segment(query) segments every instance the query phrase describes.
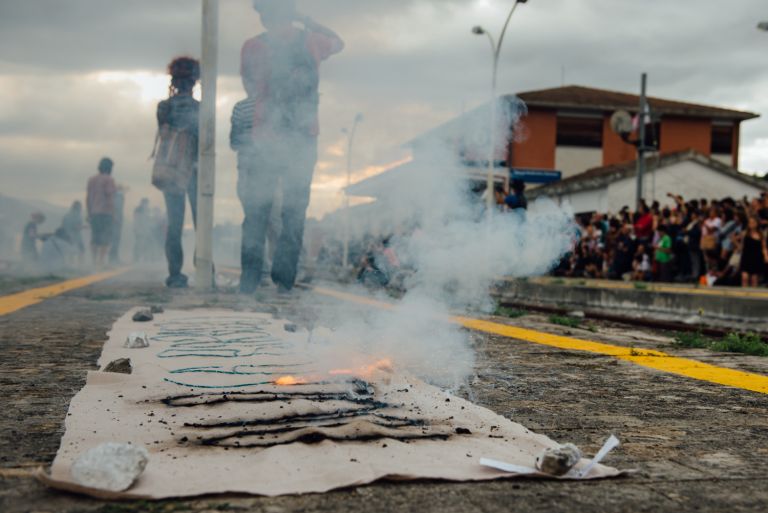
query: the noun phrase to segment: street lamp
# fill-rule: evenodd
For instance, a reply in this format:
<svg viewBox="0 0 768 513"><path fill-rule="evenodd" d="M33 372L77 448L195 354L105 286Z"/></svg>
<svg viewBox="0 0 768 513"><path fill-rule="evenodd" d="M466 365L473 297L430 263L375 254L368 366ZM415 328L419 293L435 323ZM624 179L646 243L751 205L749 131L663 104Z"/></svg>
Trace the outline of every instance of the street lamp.
<svg viewBox="0 0 768 513"><path fill-rule="evenodd" d="M486 35L490 43L492 52L493 62L491 95L490 112L490 117L491 125L490 136L486 198L488 214L490 216L493 208L494 196L493 192L494 184L494 170L495 166L494 162L495 158L497 122L496 103L497 79L498 64L503 41L507 29L511 19L518 5L527 2L527 0L515 0L504 25L498 41L498 43L488 31L481 26L476 26L472 28L472 33L476 35Z"/></svg>
<svg viewBox="0 0 768 513"><path fill-rule="evenodd" d="M352 126L350 130L343 129L342 132L349 134L347 153L347 163L346 167L347 173L347 179L345 191L344 229L343 248L343 260L342 265L345 270L348 266L349 256L350 228L350 199L348 190L351 185L352 163L352 152L355 134L358 126L363 120L363 115L359 112L354 118Z"/></svg>

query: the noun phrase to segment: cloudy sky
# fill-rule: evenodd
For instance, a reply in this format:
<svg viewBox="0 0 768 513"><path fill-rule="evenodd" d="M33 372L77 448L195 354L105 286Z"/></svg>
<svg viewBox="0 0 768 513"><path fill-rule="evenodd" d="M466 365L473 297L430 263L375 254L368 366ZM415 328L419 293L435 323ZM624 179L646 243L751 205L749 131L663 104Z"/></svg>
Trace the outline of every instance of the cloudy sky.
<svg viewBox="0 0 768 513"><path fill-rule="evenodd" d="M160 205L161 197L149 184L151 151L155 133L154 104L168 94L164 66L177 54L200 55L200 0L0 0L0 178L3 194L66 205L82 197L85 183L103 154L116 160L115 178L129 188L128 204L131 209L143 195ZM500 92L514 92L574 84L637 92L640 72L648 71L651 95L749 110L765 116L742 126L742 170L764 174L768 169L768 35L756 29L757 22L768 19L766 0L531 0L516 11L504 46L500 69ZM382 164L397 158L399 144L487 99L490 75L490 51L487 41L469 33L472 26L479 23L497 33L513 0L298 0L301 9L337 31L347 42L346 50L322 67L320 153L309 214L318 217L342 204L339 188L345 183L344 129L359 111L365 116L354 151L355 177L370 175ZM221 0L221 29L218 116L219 135L217 189L217 220L239 221L241 214L236 198L234 156L225 144L232 104L244 96L238 74L241 43L262 30L249 0Z"/></svg>

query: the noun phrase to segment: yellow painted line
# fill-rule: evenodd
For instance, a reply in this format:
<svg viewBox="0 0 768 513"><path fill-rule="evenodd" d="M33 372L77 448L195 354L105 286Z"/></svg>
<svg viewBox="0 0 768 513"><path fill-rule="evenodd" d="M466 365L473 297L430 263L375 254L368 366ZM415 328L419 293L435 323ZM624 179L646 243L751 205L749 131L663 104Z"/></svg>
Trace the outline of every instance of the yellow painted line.
<svg viewBox="0 0 768 513"><path fill-rule="evenodd" d="M80 288L118 276L128 271L128 267L116 270L69 280L48 286L28 290L6 296L0 297L0 316L6 315L27 307L40 303L45 300L65 293Z"/></svg>
<svg viewBox="0 0 768 513"><path fill-rule="evenodd" d="M685 358L676 357L660 351L637 349L549 334L527 329L482 320L460 317L455 317L454 321L467 328L487 333L521 340L566 350L587 352L610 356L652 369L727 386L768 394L768 376L724 368Z"/></svg>
<svg viewBox="0 0 768 513"><path fill-rule="evenodd" d="M322 295L335 298L344 301L357 303L382 309L391 310L395 308L393 304L358 295L320 287L310 287L309 289Z"/></svg>
<svg viewBox="0 0 768 513"><path fill-rule="evenodd" d="M768 291L752 289L733 288L729 289L721 288L702 288L678 286L649 283L643 283L641 288L637 288L634 283L616 282L601 280L566 280L555 278L533 278L531 282L544 285L575 286L594 288L620 290L637 290L643 292L659 292L695 295L764 299L768 300Z"/></svg>
<svg viewBox="0 0 768 513"><path fill-rule="evenodd" d="M699 380L760 393L768 394L768 376L721 367L689 359L676 357L660 351L630 348L593 341L561 336L484 320L456 316L451 317L451 321L468 329L570 351L578 351L609 356L648 368ZM318 287L311 289L316 293L338 299L376 307L390 309L395 308L392 304L326 288Z"/></svg>

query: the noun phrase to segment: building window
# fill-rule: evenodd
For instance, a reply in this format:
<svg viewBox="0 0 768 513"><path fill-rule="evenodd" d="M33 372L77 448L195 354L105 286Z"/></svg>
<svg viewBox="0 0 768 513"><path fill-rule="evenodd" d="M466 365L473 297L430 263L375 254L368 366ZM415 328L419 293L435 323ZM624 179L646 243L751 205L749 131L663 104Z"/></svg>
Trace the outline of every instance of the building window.
<svg viewBox="0 0 768 513"><path fill-rule="evenodd" d="M603 141L603 121L602 117L590 117L558 116L557 121L557 146L563 146L597 148L601 148Z"/></svg>
<svg viewBox="0 0 768 513"><path fill-rule="evenodd" d="M718 123L712 125L712 132L711 153L716 154L723 154L730 155L733 151L734 126L730 123L726 124L716 124Z"/></svg>

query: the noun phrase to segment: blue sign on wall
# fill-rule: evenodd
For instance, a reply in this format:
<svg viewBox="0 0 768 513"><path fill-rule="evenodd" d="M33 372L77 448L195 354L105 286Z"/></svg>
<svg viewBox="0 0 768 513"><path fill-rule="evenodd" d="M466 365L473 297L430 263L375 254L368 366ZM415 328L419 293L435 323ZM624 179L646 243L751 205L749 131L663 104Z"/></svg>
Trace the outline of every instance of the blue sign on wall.
<svg viewBox="0 0 768 513"><path fill-rule="evenodd" d="M510 180L520 180L527 183L545 184L560 181L562 178L562 173L558 171L535 169L512 168L510 171Z"/></svg>

